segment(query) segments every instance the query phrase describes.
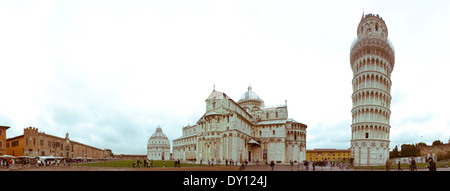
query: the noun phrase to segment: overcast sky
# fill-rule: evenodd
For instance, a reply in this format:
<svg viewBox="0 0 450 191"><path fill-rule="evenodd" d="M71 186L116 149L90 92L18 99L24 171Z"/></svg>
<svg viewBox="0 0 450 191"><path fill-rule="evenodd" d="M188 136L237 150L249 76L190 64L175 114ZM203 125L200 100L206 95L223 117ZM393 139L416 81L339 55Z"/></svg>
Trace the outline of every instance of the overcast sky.
<svg viewBox="0 0 450 191"><path fill-rule="evenodd" d="M287 100L289 117L307 125L307 149L322 148L349 149L351 140L352 73L349 62L350 46L354 39L363 12L378 14L385 20L389 31L389 37L395 48L395 65L392 75L392 89L390 146L423 142L431 144L435 139L447 143L450 138L450 97L448 72L450 68L450 1L226 1L169 1L114 1L110 0L40 1L0 1L0 125L8 125L7 138L23 134L23 129L32 125L47 134L63 137L68 131L70 139L102 149L109 148L116 154L146 154L147 141L159 124L170 140L182 136L182 126L195 123L205 113L205 100L215 87L237 101L250 84L267 106L282 105Z"/></svg>

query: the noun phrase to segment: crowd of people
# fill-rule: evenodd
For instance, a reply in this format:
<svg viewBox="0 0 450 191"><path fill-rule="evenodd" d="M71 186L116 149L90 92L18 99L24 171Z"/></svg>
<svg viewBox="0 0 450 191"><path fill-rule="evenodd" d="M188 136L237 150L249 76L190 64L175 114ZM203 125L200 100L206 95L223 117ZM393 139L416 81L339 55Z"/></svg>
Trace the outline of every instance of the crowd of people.
<svg viewBox="0 0 450 191"><path fill-rule="evenodd" d="M133 168L153 168L155 164L153 160L154 159L146 159L142 160L137 160L137 162L136 163L132 163ZM181 161L179 159L174 161L174 167L176 167L180 168L181 166ZM166 163L164 162L163 161L162 167L164 168L166 167Z"/></svg>
<svg viewBox="0 0 450 191"><path fill-rule="evenodd" d="M204 163L208 165L206 166L212 167L216 164L217 165L224 165L228 166L239 165L238 162L235 161L231 159L226 159L222 161L220 159L216 161L213 159L205 161L204 161L201 158L198 164L203 165ZM135 168L149 168L154 167L154 161L151 159L146 159L142 160L137 160L136 163L132 163L134 169ZM174 167L181 167L181 162L178 158L174 163ZM249 163L245 158L241 163L242 166L247 166L248 162ZM163 161L162 167L166 167L165 161L164 163ZM196 161L194 160L193 162L195 163Z"/></svg>
<svg viewBox="0 0 450 191"><path fill-rule="evenodd" d="M306 170L310 170L309 169L310 164L312 167L313 172L317 166L320 167L326 167L328 166L332 168L333 167L339 167L339 169L341 169L347 167L341 160L341 162L329 161L324 160L314 161L305 161L307 160L303 161L303 166L304 166ZM291 164L292 165L293 165L292 161ZM300 163L299 165L301 165Z"/></svg>
<svg viewBox="0 0 450 191"><path fill-rule="evenodd" d="M16 158L14 157L8 158L4 157L0 157L0 169L8 169L12 167L28 167L51 166L69 166L72 164L76 164L90 162L86 159L73 159L58 157L60 158L48 157L20 157ZM341 169L348 167L342 162L326 161L306 161L306 160L302 163L298 163L299 167L304 168L308 171L311 165L314 172L316 166L321 167L333 167L337 166ZM133 168L149 168L154 167L154 160L137 160L137 162L133 164ZM436 163L431 156L428 160L429 166L425 166L431 171L436 171ZM409 161L409 169L412 171L417 171L417 165L413 156ZM235 161L226 159L224 164L227 166L230 165L235 165L238 163ZM249 163L245 158L241 163L240 169L245 169ZM179 160L175 160L174 167L181 168L181 161ZM386 171L390 171L390 163L388 159L386 162ZM402 171L401 164L399 160L397 164L397 171ZM208 166L214 166L214 160L208 160ZM270 165L273 172L275 165L274 161L271 161ZM295 162L290 161L290 165L293 167ZM166 167L165 161L163 162L162 167ZM103 159L95 159L95 161L101 160ZM200 164L202 164L203 160L200 160ZM221 164L219 159L218 163Z"/></svg>
<svg viewBox="0 0 450 191"><path fill-rule="evenodd" d="M208 166L214 166L214 164L222 164L221 162L226 162L224 163L227 167L228 166L238 165L239 163L235 161L232 160L234 159L226 159L223 161L221 161L219 158L216 162L214 159L214 158L210 160L208 158L207 162ZM203 163L203 161L201 158L199 162L202 166ZM248 162L245 158L241 163L241 164L245 162L247 162L248 164Z"/></svg>
<svg viewBox="0 0 450 191"><path fill-rule="evenodd" d="M428 160L429 166L427 166L425 167L429 169L429 171L436 171L436 163L431 156L430 158L429 156ZM415 160L414 157L411 157L408 163L410 171L417 171L417 165ZM389 171L390 169L390 165L389 158L386 162L386 171ZM397 166L397 171L403 171L401 167L401 163L402 162L398 161Z"/></svg>
<svg viewBox="0 0 450 191"><path fill-rule="evenodd" d="M36 157L5 157L1 157L0 155L0 169L7 170L7 169L16 168L27 168L34 167L57 166L69 166L72 164L77 164L90 162L95 161L100 161L104 159L99 159L77 158L73 158L75 159L60 157L50 157L46 156Z"/></svg>

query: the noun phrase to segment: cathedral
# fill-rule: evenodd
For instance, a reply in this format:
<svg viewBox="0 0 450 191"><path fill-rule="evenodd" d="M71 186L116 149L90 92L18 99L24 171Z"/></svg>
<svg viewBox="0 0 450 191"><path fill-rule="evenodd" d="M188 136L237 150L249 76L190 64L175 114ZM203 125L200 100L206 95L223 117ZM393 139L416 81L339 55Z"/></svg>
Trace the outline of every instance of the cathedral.
<svg viewBox="0 0 450 191"><path fill-rule="evenodd" d="M265 107L264 101L253 91L250 85L247 91L242 95L240 99L236 102L225 94L214 89L205 101L206 103L206 111L194 125L189 125L182 128L182 136L173 140L173 159L189 160L204 164L209 161L224 164L226 160L236 162L247 161L252 164L264 164L272 162L279 163L301 162L306 159L306 125L288 117L287 102L284 105L275 107Z"/></svg>

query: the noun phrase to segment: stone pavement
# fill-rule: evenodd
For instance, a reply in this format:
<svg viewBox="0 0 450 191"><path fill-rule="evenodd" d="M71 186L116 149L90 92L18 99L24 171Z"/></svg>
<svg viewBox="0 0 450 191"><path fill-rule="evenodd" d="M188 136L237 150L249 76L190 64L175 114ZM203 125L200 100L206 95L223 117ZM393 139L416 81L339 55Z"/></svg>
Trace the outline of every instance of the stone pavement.
<svg viewBox="0 0 450 191"><path fill-rule="evenodd" d="M209 167L205 166L199 167L187 167L177 168L173 167L161 168L136 168L114 167L98 167L76 166L68 166L34 167L28 167L24 168L14 167L14 166L8 169L4 168L0 168L0 171L236 171L240 170L238 166L228 166L218 165L220 166ZM346 168L342 169L338 167L334 167L326 166L324 167L316 166L314 171L385 171L385 169L362 169ZM307 169L302 165L281 165L279 164L274 166L274 171L313 171L312 166ZM248 165L245 169L241 169L241 171L271 171L271 167L268 165ZM450 168L438 168L437 171L450 171ZM418 169L418 171L430 171L426 168L421 168L423 169ZM397 171L397 168L391 168L390 171ZM401 169L404 171L411 171L408 169Z"/></svg>
<svg viewBox="0 0 450 191"><path fill-rule="evenodd" d="M236 171L240 168L237 166L225 166L219 165L221 166L207 167L209 166L193 167L184 167L180 168L172 167L161 168L163 167L147 168L137 168L115 167L99 167L79 166L57 166L35 167L25 167L27 168L12 167L8 169L4 168L0 169L0 171Z"/></svg>
<svg viewBox="0 0 450 191"><path fill-rule="evenodd" d="M274 167L274 171L381 171L385 171L385 169L362 169L348 168L344 167L343 169L335 166L334 167L326 166L324 167L316 166L314 170L311 165L307 170L303 165L292 165L294 166L288 165L275 165ZM271 167L268 165L249 165L244 169L241 171L271 171ZM450 168L437 168L437 171L450 171ZM417 169L417 171L430 171L426 168L421 168L423 169ZM391 167L390 171L397 171L397 168L394 169ZM408 169L402 169L402 171L411 171Z"/></svg>

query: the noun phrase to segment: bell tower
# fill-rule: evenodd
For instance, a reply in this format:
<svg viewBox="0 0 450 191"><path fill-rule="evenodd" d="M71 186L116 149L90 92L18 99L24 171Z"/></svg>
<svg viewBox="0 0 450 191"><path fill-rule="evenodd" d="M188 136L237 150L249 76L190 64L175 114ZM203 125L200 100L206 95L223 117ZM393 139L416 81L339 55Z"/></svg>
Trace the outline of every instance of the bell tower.
<svg viewBox="0 0 450 191"><path fill-rule="evenodd" d="M388 30L384 20L377 14L363 14L360 22L357 28L357 37L351 46L350 57L350 65L353 72L353 77L352 84L353 88L352 101L352 120L351 131L352 135L351 142L351 153L353 160L354 166L373 166L384 165L389 156L390 130L390 106L392 97L390 93L391 85L391 74L394 68L395 56L394 48L388 38Z"/></svg>

